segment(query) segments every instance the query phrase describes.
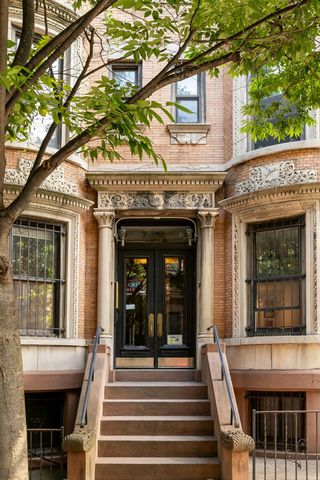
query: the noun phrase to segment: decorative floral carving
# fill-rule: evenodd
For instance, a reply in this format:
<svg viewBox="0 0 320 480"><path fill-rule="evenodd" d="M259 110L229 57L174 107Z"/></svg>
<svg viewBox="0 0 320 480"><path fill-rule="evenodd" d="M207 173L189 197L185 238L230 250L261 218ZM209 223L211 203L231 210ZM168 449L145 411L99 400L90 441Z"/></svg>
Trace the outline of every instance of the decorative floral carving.
<svg viewBox="0 0 320 480"><path fill-rule="evenodd" d="M244 117L242 111L243 106L247 103L247 77L243 75L244 76L236 77L233 81L233 154L235 157L247 152L247 146L248 140L246 134L241 132L241 128Z"/></svg>
<svg viewBox="0 0 320 480"><path fill-rule="evenodd" d="M316 335L318 332L318 240L319 242L318 234L319 236L317 225L317 220L318 214L317 203L314 203L312 211L312 225L313 247L313 331Z"/></svg>
<svg viewBox="0 0 320 480"><path fill-rule="evenodd" d="M211 208L213 206L214 202L212 193L202 193L174 192L138 192L116 193L99 193L99 207L122 209L185 209Z"/></svg>
<svg viewBox="0 0 320 480"><path fill-rule="evenodd" d="M109 209L111 210L103 211L95 211L94 214L98 224L98 228L103 227L107 227L112 229L114 224L115 214L114 210Z"/></svg>
<svg viewBox="0 0 320 480"><path fill-rule="evenodd" d="M239 240L239 231L238 218L233 215L232 220L232 269L233 273L232 278L232 307L233 329L233 337L240 337L240 276L239 269L240 271Z"/></svg>
<svg viewBox="0 0 320 480"><path fill-rule="evenodd" d="M78 309L79 287L79 222L79 215L72 213L68 210L67 214L63 211L72 221L74 226L73 239L72 266L73 276L72 280L73 290L72 306L73 316L73 330L71 334L73 338L78 338ZM47 211L50 216L54 216L54 218L61 218L61 209L45 205L38 204L32 204L32 209L44 211Z"/></svg>
<svg viewBox="0 0 320 480"><path fill-rule="evenodd" d="M249 175L249 179L243 182L238 183L235 188L235 194L239 195L263 189L289 185L293 184L310 183L317 181L317 174L315 170L296 170L294 161L286 161L284 162L278 162L250 168Z"/></svg>
<svg viewBox="0 0 320 480"><path fill-rule="evenodd" d="M215 226L215 222L219 212L218 208L213 208L209 210L199 210L198 213L198 217L200 221L200 228L212 228Z"/></svg>
<svg viewBox="0 0 320 480"><path fill-rule="evenodd" d="M47 177L41 185L40 188L70 195L78 196L78 190L77 185L64 179L64 170L62 166L59 166ZM20 159L18 165L18 169L10 169L6 170L5 177L5 183L16 185L21 185L21 186L25 184L33 164L33 160Z"/></svg>
<svg viewBox="0 0 320 480"><path fill-rule="evenodd" d="M170 134L170 143L175 144L184 145L182 144L196 145L200 144L202 145L207 143L207 135L211 125L201 123L195 124L181 124L170 124L166 126Z"/></svg>

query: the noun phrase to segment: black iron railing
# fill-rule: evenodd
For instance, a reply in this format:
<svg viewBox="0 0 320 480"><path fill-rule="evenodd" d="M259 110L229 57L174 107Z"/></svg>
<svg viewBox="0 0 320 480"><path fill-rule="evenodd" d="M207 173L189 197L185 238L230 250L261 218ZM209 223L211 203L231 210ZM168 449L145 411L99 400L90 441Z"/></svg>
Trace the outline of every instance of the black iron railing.
<svg viewBox="0 0 320 480"><path fill-rule="evenodd" d="M94 342L93 347L92 355L89 370L85 394L80 421L80 427L83 428L87 423L87 412L88 404L90 393L91 385L94 379L94 375L95 363L97 349L100 339L101 327L97 326L95 338Z"/></svg>
<svg viewBox="0 0 320 480"><path fill-rule="evenodd" d="M31 428L27 429L28 447L28 458L29 480L63 480L66 476L66 458L65 453L62 448L62 443L64 436L64 427L54 429L38 428Z"/></svg>
<svg viewBox="0 0 320 480"><path fill-rule="evenodd" d="M221 380L225 382L226 389L229 401L231 413L231 419L230 423L236 428L240 428L240 419L238 411L233 392L233 389L229 372L228 368L226 367L224 358L222 352L221 346L217 329L215 325L211 326L213 327L209 327L209 329L213 329L213 334L214 342L217 346L220 361L221 371Z"/></svg>
<svg viewBox="0 0 320 480"><path fill-rule="evenodd" d="M267 480L271 478L275 480L292 480L320 480L320 467L319 463L320 457L320 411L312 410L285 410L263 411L252 410L252 435L256 445L252 458L252 480Z"/></svg>

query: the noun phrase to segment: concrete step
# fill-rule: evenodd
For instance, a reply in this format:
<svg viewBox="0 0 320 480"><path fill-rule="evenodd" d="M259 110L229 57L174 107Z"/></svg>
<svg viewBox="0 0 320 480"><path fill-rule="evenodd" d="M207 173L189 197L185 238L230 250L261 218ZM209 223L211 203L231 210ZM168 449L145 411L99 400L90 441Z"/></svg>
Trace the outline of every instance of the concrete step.
<svg viewBox="0 0 320 480"><path fill-rule="evenodd" d="M98 457L147 457L212 457L217 455L217 443L215 437L199 436L156 436L152 435L146 436L127 435L123 436L100 436L98 442Z"/></svg>
<svg viewBox="0 0 320 480"><path fill-rule="evenodd" d="M192 382L119 382L108 384L105 388L105 398L108 399L207 399L207 386L204 384Z"/></svg>
<svg viewBox="0 0 320 480"><path fill-rule="evenodd" d="M175 415L210 415L210 403L208 400L200 399L194 399L190 400L186 399L157 399L146 399L140 400L138 399L130 400L109 399L111 400L105 400L103 404L103 416L117 415L118 416L123 415L127 416L138 415L152 416Z"/></svg>
<svg viewBox="0 0 320 480"><path fill-rule="evenodd" d="M132 369L128 370L125 369L121 370L113 370L113 381L116 382L185 382L199 382L201 377L201 371L192 369L163 369L165 370L157 369Z"/></svg>
<svg viewBox="0 0 320 480"><path fill-rule="evenodd" d="M95 480L192 480L207 480L213 478L216 480L220 480L220 465L219 461L216 457L210 458L186 457L127 457L124 462L124 457L99 457L96 462L96 469Z"/></svg>
<svg viewBox="0 0 320 480"><path fill-rule="evenodd" d="M195 416L112 416L102 417L100 428L101 435L127 435L134 436L138 435L173 436L182 435L213 436L213 419L209 416Z"/></svg>

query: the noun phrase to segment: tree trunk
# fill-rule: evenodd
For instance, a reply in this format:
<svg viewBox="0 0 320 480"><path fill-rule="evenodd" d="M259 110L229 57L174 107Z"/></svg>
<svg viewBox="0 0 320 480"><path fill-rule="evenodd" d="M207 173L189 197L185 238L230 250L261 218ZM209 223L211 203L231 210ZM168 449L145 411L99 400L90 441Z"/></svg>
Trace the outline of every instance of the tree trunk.
<svg viewBox="0 0 320 480"><path fill-rule="evenodd" d="M21 348L18 323L15 312L15 300L12 273L9 261L9 247L8 236L11 226L11 220L2 217L0 221L0 472L1 480L28 480L27 440L26 431L25 408L23 382L23 373Z"/></svg>

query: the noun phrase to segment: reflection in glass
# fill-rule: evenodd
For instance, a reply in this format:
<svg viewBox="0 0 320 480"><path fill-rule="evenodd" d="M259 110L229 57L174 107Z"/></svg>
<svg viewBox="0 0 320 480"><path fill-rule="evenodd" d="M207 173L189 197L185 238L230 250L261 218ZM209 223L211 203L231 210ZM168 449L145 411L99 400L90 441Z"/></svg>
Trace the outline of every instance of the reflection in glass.
<svg viewBox="0 0 320 480"><path fill-rule="evenodd" d="M130 257L125 259L125 305L126 345L133 346L146 346L147 324L147 276L148 262L147 258L134 258Z"/></svg>
<svg viewBox="0 0 320 480"><path fill-rule="evenodd" d="M184 80L177 82L176 86L177 90L177 96L197 96L198 94L198 76L196 75L197 76L190 77Z"/></svg>
<svg viewBox="0 0 320 480"><path fill-rule="evenodd" d="M177 112L176 119L177 123L197 123L198 121L198 99L192 100L194 99L186 99L182 100L180 99L176 102L191 111L190 112L185 112L177 108Z"/></svg>
<svg viewBox="0 0 320 480"><path fill-rule="evenodd" d="M118 69L114 68L113 71L113 77L116 82L120 87L124 87L128 84L135 85L137 85L137 69Z"/></svg>
<svg viewBox="0 0 320 480"><path fill-rule="evenodd" d="M165 306L165 311L167 342L173 344L183 344L184 316L184 300L185 278L185 272L184 257L165 257Z"/></svg>
<svg viewBox="0 0 320 480"><path fill-rule="evenodd" d="M44 116L37 112L36 112L33 118L32 123L29 130L29 136L31 143L39 146L42 142L46 135L53 121L53 116L49 113ZM63 64L62 59L57 59L52 65L51 73L58 80L62 80ZM56 129L48 145L50 147L55 148L59 148L61 144L61 125L57 125ZM47 88L47 92L49 93L49 88Z"/></svg>
<svg viewBox="0 0 320 480"><path fill-rule="evenodd" d="M299 229L296 227L290 228L264 231L256 233L257 270L257 277L260 278L272 277L288 275L294 275L299 274Z"/></svg>

